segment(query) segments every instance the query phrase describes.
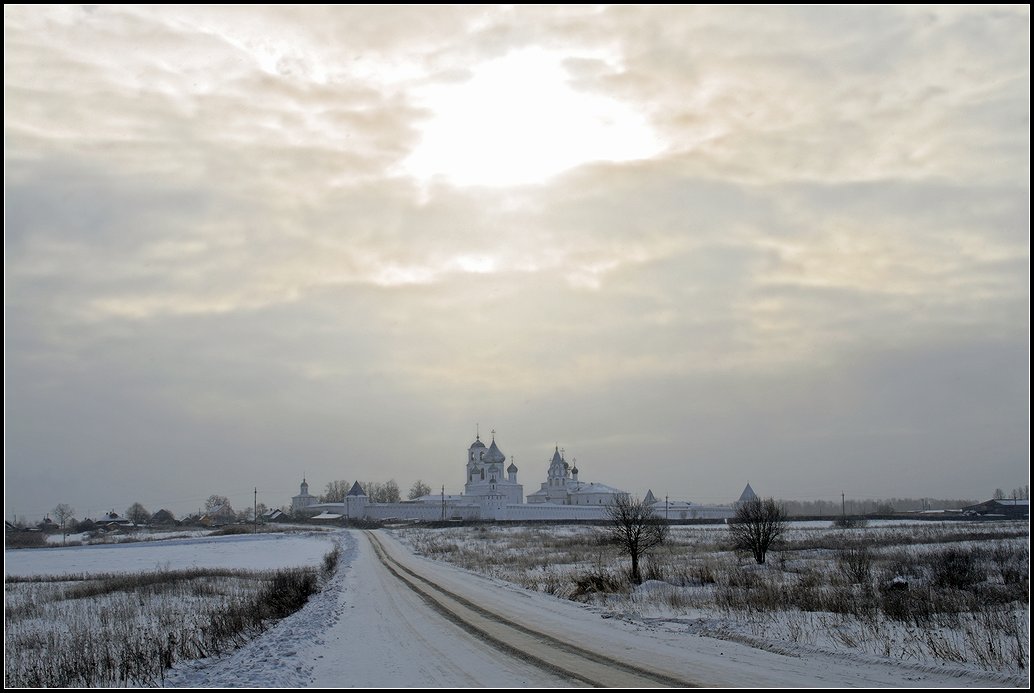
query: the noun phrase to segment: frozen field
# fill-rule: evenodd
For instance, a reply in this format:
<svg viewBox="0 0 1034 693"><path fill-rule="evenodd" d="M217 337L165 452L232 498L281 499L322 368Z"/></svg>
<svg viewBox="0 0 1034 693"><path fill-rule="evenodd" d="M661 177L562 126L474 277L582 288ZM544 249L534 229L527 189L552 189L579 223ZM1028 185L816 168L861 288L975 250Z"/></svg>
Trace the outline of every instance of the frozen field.
<svg viewBox="0 0 1034 693"><path fill-rule="evenodd" d="M470 687L493 688L578 686L580 682L562 679L499 651L430 610L415 594L377 563L369 542L357 531L342 536L344 551L336 578L303 609L230 656L185 663L168 673L167 685L194 687ZM422 575L495 612L541 630L562 641L584 645L604 654L649 669L665 666L702 686L753 688L852 687L956 687L1023 686L1027 673L990 672L963 665L894 660L850 651L799 646L759 646L758 641L705 634L690 621L647 618L628 611L579 603L466 571L441 561L431 561L408 553L388 535L378 532L394 554ZM577 536L584 528L554 527L558 535ZM483 538L493 531L466 527L465 534ZM497 529L506 534L519 534L529 528Z"/></svg>
<svg viewBox="0 0 1034 693"><path fill-rule="evenodd" d="M669 541L646 560L643 585L632 586L627 579L627 558L600 537L599 528L580 526L494 526L396 530L396 535L418 554L561 599L581 602L608 615L655 629L721 639L791 656L867 657L934 666L963 666L1025 678L1029 661L1029 524L1014 522L952 522L888 521L850 529L834 529L829 522L791 522L780 550L770 552L765 566L732 551L724 525L673 526Z"/></svg>
<svg viewBox="0 0 1034 693"><path fill-rule="evenodd" d="M216 530L205 528L166 530L155 530L143 528L121 533L110 534L102 537L90 532L81 532L69 533L66 537L59 533L50 534L46 535L46 542L51 545L60 546L64 544L113 544L126 542L153 541L195 538L207 536L211 534Z"/></svg>
<svg viewBox="0 0 1034 693"><path fill-rule="evenodd" d="M323 531L285 534L250 534L155 541L39 549L5 550L5 576L58 575L86 573L136 572L193 568L229 568L257 570L316 565L332 547L331 534Z"/></svg>
<svg viewBox="0 0 1034 693"><path fill-rule="evenodd" d="M305 532L301 533L238 535L42 549L9 550L5 554L5 687L155 686L163 682L165 669L174 662L233 651L285 616L299 610L332 572L339 544L332 532Z"/></svg>
<svg viewBox="0 0 1034 693"><path fill-rule="evenodd" d="M977 611L1019 642L994 641L991 651L974 649L965 625L980 625L962 613L938 626L928 613L900 623L876 610L867 619L833 609L835 595L866 594L865 587L844 580L843 547L869 545L873 551L871 593L877 595L887 570L899 572L903 550L934 553L946 546L984 548L981 590L1000 590L1007 584L1030 584L1027 562L1021 576L994 562L1026 555L1027 527L1014 523L972 525L882 524L867 529L831 531L824 522L794 525L787 548L765 566L755 566L725 550L722 526L681 527L642 587L578 593L580 575L602 571L620 577L622 562L585 527L466 527L378 532L397 556L429 578L509 618L529 624L564 642L578 643L642 668L668 667L700 685L739 687L949 687L1024 686L1028 680L1027 598ZM192 661L185 655L158 679L143 679L144 684L189 687L559 687L579 684L500 652L432 610L378 562L365 535L354 530L327 533L246 535L60 549L7 551L8 575L169 571L192 567L254 569L317 564L336 543L342 550L338 569L301 610L276 623L270 631L238 639L239 650L219 649ZM143 648L169 629L163 620L187 609L199 628L222 612L198 602L196 586L243 601L250 577L214 575L187 581L159 596L152 613L136 613L146 591L109 591L71 614L81 625L83 647L96 646L98 623L109 621L120 643L133 636ZM22 608L37 614L39 632L58 615L37 597L55 591L67 598L89 586L90 580L9 585L30 597ZM811 610L785 607L780 594L816 600ZM69 636L57 633L39 646L49 652ZM917 558L908 576L917 583L927 565ZM410 555L392 534L436 561ZM1022 661L1006 660L1020 651Z"/></svg>

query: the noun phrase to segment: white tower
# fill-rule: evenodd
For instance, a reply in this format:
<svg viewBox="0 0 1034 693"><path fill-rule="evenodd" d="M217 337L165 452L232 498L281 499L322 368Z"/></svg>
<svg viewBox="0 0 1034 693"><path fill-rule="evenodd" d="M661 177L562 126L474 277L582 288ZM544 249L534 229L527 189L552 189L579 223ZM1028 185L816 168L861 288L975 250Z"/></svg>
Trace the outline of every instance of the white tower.
<svg viewBox="0 0 1034 693"><path fill-rule="evenodd" d="M563 504L568 504L568 493L567 484L570 478L570 468L557 446L547 472L547 502Z"/></svg>
<svg viewBox="0 0 1034 693"><path fill-rule="evenodd" d="M345 499L346 515L347 519L363 519L366 514L366 508L369 498L357 480L352 487L346 495Z"/></svg>

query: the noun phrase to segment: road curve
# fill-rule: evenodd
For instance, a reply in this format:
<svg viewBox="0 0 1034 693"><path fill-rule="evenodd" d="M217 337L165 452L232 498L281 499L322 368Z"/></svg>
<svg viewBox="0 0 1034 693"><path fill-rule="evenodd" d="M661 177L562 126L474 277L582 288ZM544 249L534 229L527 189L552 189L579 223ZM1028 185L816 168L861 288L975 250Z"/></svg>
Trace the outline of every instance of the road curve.
<svg viewBox="0 0 1034 693"><path fill-rule="evenodd" d="M417 594L434 609L461 627L504 652L540 667L545 671L598 687L696 687L698 684L677 676L624 663L605 654L571 644L544 632L516 622L443 586L396 560L374 532L367 531L366 534L378 558L388 571Z"/></svg>

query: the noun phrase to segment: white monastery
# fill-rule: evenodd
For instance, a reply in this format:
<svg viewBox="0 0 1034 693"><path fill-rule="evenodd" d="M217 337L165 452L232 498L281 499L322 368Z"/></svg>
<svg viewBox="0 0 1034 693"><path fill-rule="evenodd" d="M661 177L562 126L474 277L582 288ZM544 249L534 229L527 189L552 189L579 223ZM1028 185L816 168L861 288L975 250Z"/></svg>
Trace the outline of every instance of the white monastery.
<svg viewBox="0 0 1034 693"><path fill-rule="evenodd" d="M607 518L607 508L618 496L628 496L627 492L602 483L580 481L576 460L568 463L562 450L556 446L540 488L524 498L523 487L517 480L518 469L512 458L508 459L496 444L494 430L490 445L486 446L478 435L466 452L463 493L458 495L430 494L414 500L394 503L372 503L357 480L342 502L319 503L317 497L309 494L306 479L302 481L299 494L292 498L292 512L313 515L318 519L423 520L602 520ZM722 519L734 516L734 505L722 506L693 504L686 501L658 501L650 490L645 500L655 502L655 512L671 519ZM755 495L748 484L738 502Z"/></svg>

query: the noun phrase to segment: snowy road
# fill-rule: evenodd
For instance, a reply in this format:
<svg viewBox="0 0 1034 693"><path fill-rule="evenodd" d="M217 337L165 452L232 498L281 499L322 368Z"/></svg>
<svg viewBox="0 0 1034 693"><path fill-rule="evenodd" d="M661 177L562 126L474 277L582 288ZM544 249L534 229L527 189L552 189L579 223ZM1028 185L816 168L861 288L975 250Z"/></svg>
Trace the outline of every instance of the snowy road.
<svg viewBox="0 0 1034 693"><path fill-rule="evenodd" d="M343 552L339 569L329 585L302 609L230 656L181 664L169 673L165 686L190 687L459 687L572 686L578 683L543 671L538 667L502 653L435 612L382 565L365 535L357 532L342 532L340 538Z"/></svg>
<svg viewBox="0 0 1034 693"><path fill-rule="evenodd" d="M693 683L656 670L639 668L603 653L585 649L571 642L556 639L543 630L500 615L490 603L476 603L403 564L405 555L391 552L373 532L367 534L379 558L393 575L423 597L430 606L468 631L490 642L502 652L509 652L521 659L532 662L541 668L595 687L655 687L659 686L692 687Z"/></svg>
<svg viewBox="0 0 1034 693"><path fill-rule="evenodd" d="M911 665L876 658L794 651L776 652L616 618L597 610L476 575L449 565L414 556L386 532L377 531L376 542L395 574L380 560L370 540L361 532L341 532L343 554L339 570L329 585L304 608L229 657L180 665L170 673L167 686L389 687L472 687L581 686L586 680L617 685L637 685L617 676L639 669L666 677L668 681L732 687L906 687L920 686L941 687L1015 685L1009 678L947 667ZM518 630L540 633L521 644L504 645L502 650L441 615L443 606L433 607L397 575L451 594L477 614L490 613L489 621L517 624ZM594 653L604 667L578 681L535 664L536 659L554 667L571 671L571 651ZM490 638L506 641L507 634L492 629Z"/></svg>

